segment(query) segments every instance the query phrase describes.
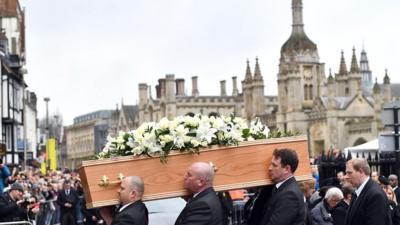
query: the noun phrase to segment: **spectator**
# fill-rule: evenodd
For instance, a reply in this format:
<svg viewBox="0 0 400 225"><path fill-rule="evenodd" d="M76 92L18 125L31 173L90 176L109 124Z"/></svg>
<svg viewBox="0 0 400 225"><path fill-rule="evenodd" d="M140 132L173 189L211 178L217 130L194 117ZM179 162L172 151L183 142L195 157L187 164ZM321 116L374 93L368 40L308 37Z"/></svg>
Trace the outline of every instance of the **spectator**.
<svg viewBox="0 0 400 225"><path fill-rule="evenodd" d="M69 180L65 180L63 186L63 190L60 191L58 195L57 203L59 204L60 208L60 213L61 225L75 225L76 218L75 215L75 209L76 205L78 202L78 196L75 190L71 187L71 183Z"/></svg>
<svg viewBox="0 0 400 225"><path fill-rule="evenodd" d="M3 160L0 156L0 194L4 193L3 192L3 190L6 184L6 179L11 175L10 172L9 168L4 164L3 165Z"/></svg>
<svg viewBox="0 0 400 225"><path fill-rule="evenodd" d="M400 189L398 187L398 179L397 175L393 174L389 175L389 182L396 196L396 198L399 202L400 198Z"/></svg>
<svg viewBox="0 0 400 225"><path fill-rule="evenodd" d="M319 190L320 186L319 173L318 166L316 165L312 165L311 167L312 175L315 180L315 190Z"/></svg>
<svg viewBox="0 0 400 225"><path fill-rule="evenodd" d="M372 171L371 174L371 179L376 182L378 183L379 182L379 178L380 176L378 172L376 171Z"/></svg>
<svg viewBox="0 0 400 225"><path fill-rule="evenodd" d="M343 199L343 195L341 190L337 187L333 187L329 189L328 190L325 195L324 200L317 204L311 211L311 217L312 225L333 225L333 221L332 212L340 201Z"/></svg>
<svg viewBox="0 0 400 225"><path fill-rule="evenodd" d="M392 221L393 225L399 225L400 223L400 213L398 203L394 192L391 186L389 185L388 185L384 187L384 190L387 196L388 197L391 214Z"/></svg>
<svg viewBox="0 0 400 225"><path fill-rule="evenodd" d="M337 180L339 181L341 188L345 182L346 184L346 177L343 171L339 171L337 174Z"/></svg>
<svg viewBox="0 0 400 225"><path fill-rule="evenodd" d="M350 183L344 183L342 187L343 198L341 202L339 202L337 206L335 208L332 213L333 221L333 225L344 225L345 223L345 216L350 204L351 199L354 191L354 189Z"/></svg>
<svg viewBox="0 0 400 225"><path fill-rule="evenodd" d="M311 179L313 180L310 180L298 182L300 188L304 195L305 200L306 216L306 220L305 225L310 225L312 224L311 217L311 213L312 205L310 199L312 195L315 191L315 180Z"/></svg>
<svg viewBox="0 0 400 225"><path fill-rule="evenodd" d="M0 195L0 222L25 221L29 219L27 215L30 213L36 214L40 210L35 205L34 199L24 199L24 189L22 185L18 183L13 183L9 191Z"/></svg>

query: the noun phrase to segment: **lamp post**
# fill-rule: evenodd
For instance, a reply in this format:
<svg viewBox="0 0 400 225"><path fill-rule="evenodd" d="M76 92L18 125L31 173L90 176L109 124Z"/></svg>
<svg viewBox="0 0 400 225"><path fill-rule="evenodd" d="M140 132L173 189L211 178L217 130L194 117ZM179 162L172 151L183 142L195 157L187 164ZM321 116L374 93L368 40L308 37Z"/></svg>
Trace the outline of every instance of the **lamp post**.
<svg viewBox="0 0 400 225"><path fill-rule="evenodd" d="M49 135L49 117L48 108L48 104L50 100L50 98L49 97L45 97L44 100L46 103L46 128L45 126L46 132L46 141Z"/></svg>
<svg viewBox="0 0 400 225"><path fill-rule="evenodd" d="M45 146L46 152L46 157L45 161L47 165L47 169L48 169L50 164L49 159L49 153L47 147L47 143L49 136L50 138L49 125L49 119L48 104L50 100L50 98L49 97L45 97L44 100L46 103L46 129L45 127L46 131L45 131L46 133Z"/></svg>

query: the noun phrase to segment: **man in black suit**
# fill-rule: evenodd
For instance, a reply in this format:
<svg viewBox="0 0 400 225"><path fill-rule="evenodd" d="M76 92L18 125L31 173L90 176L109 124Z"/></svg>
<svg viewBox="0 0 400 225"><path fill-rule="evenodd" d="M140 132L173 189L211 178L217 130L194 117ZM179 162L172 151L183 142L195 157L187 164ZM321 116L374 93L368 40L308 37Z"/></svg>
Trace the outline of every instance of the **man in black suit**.
<svg viewBox="0 0 400 225"><path fill-rule="evenodd" d="M261 221L261 225L304 225L306 218L305 200L303 194L298 185L293 175L297 168L299 160L296 151L289 149L274 149L273 156L268 169L269 176L275 185L270 198L265 205L263 211L263 216Z"/></svg>
<svg viewBox="0 0 400 225"><path fill-rule="evenodd" d="M389 174L388 180L389 178L389 183L393 189L394 193L395 193L397 202L399 202L400 200L400 189L398 187L398 179L397 175L393 174L391 174L390 176Z"/></svg>
<svg viewBox="0 0 400 225"><path fill-rule="evenodd" d="M353 196L348 210L346 216L346 225L391 225L389 202L382 188L369 177L370 172L370 168L367 161L361 158L357 158L351 160L346 163L346 173L350 182L356 190Z"/></svg>
<svg viewBox="0 0 400 225"><path fill-rule="evenodd" d="M129 176L122 180L119 192L120 207L114 216L111 215L110 208L106 207L100 209L100 213L102 217L105 221L107 225L148 225L148 211L145 205L141 200L143 196L144 192L144 184L141 178L137 176Z"/></svg>
<svg viewBox="0 0 400 225"><path fill-rule="evenodd" d="M75 216L76 207L75 209L77 202L78 204L78 195L75 190L71 187L71 183L69 180L65 180L63 185L63 189L59 191L57 201L58 205L59 203L60 209L61 225L75 225L76 215Z"/></svg>
<svg viewBox="0 0 400 225"><path fill-rule="evenodd" d="M196 162L189 167L184 177L184 183L185 189L193 196L188 200L187 204L178 217L174 225L222 225L222 211L221 204L216 193L212 187L212 184L214 176L214 170L209 164L201 162Z"/></svg>

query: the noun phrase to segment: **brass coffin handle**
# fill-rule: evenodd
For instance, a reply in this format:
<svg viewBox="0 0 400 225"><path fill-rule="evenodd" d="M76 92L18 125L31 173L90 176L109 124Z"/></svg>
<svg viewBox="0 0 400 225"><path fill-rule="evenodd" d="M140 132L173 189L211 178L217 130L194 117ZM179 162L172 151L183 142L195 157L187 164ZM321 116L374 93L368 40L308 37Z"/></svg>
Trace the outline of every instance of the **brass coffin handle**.
<svg viewBox="0 0 400 225"><path fill-rule="evenodd" d="M120 184L124 178L123 174L121 172L117 178L117 180L113 181L109 181L109 178L105 175L100 179L100 183L97 184L102 187L106 187L110 185L113 185Z"/></svg>
<svg viewBox="0 0 400 225"><path fill-rule="evenodd" d="M210 160L209 165L213 168L214 172L217 172L218 171L218 167L212 162Z"/></svg>

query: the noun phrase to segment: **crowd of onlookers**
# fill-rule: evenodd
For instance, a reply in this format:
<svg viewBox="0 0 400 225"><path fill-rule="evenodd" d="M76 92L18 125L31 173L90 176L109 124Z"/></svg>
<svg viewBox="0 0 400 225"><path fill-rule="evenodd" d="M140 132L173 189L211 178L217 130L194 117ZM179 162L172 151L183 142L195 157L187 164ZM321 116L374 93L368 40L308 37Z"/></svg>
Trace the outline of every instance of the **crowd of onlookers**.
<svg viewBox="0 0 400 225"><path fill-rule="evenodd" d="M75 224L97 224L102 222L97 215L95 211L87 210L84 205L83 191L78 173L67 169L51 172L43 175L40 170L30 167L22 171L19 167L14 167L12 171L5 165L0 162L0 223L8 221L30 221L36 224L45 225L61 224L62 220L73 220ZM63 221L63 224L73 224L68 221Z"/></svg>
<svg viewBox="0 0 400 225"><path fill-rule="evenodd" d="M337 175L336 179L331 179L330 185L325 185L316 190L315 187L315 180L310 180L298 183L303 192L306 200L306 206L308 210L307 221L307 225L339 225L346 224L345 219L346 213L349 207L351 200L355 195L355 190L352 184L348 183L348 178L342 170ZM400 207L397 201L400 197L400 190L398 187L398 177L392 173L388 178L382 175L380 176L378 172L375 171L371 173L371 179L375 182L379 184L386 195L389 202L392 222L393 225L400 225Z"/></svg>

